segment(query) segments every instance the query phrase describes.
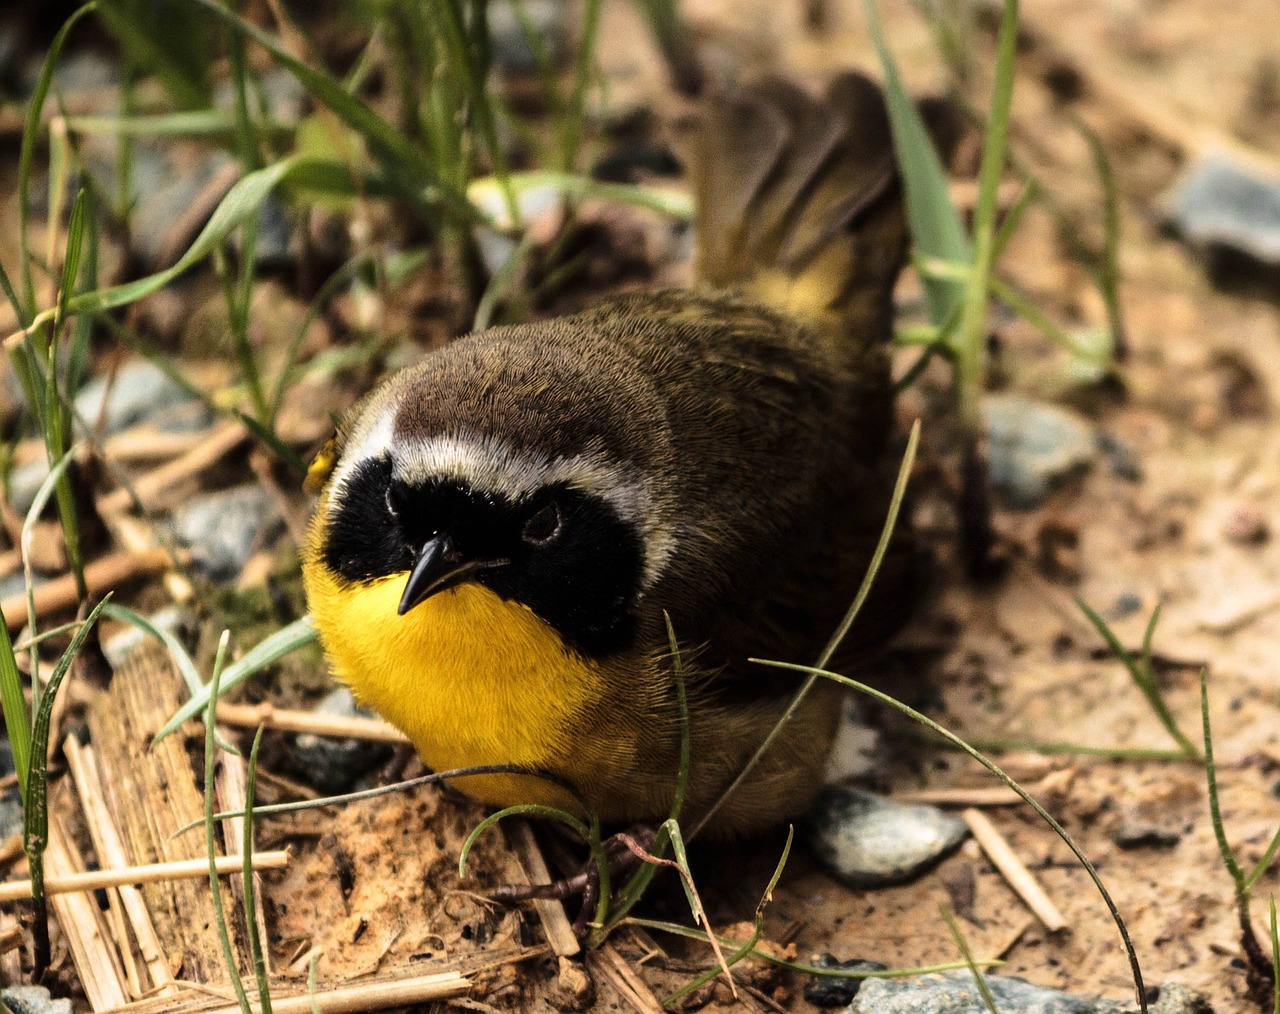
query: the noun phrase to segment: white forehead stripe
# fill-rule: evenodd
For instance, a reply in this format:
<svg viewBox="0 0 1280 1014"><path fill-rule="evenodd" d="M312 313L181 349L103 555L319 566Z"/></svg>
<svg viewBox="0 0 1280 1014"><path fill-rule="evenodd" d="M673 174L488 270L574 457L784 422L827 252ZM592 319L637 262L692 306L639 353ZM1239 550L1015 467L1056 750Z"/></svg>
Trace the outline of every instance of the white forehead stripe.
<svg viewBox="0 0 1280 1014"><path fill-rule="evenodd" d="M387 407L371 418L367 415L360 420L360 424L349 436L331 482L331 501L340 500L346 484L357 467L366 461L388 455L394 433L394 408Z"/></svg>
<svg viewBox="0 0 1280 1014"><path fill-rule="evenodd" d="M548 458L531 457L514 450L506 442L492 436L446 435L423 438L393 437L394 412L384 411L376 420L353 435L333 480L334 500L340 500L343 486L360 463L389 454L395 478L415 484L432 479L459 480L475 490L497 493L511 500L520 500L549 485L564 485L596 497L610 505L621 519L632 524L642 533L645 553L644 588L656 581L674 547L674 535L658 521L650 488L641 476L610 461L600 452Z"/></svg>

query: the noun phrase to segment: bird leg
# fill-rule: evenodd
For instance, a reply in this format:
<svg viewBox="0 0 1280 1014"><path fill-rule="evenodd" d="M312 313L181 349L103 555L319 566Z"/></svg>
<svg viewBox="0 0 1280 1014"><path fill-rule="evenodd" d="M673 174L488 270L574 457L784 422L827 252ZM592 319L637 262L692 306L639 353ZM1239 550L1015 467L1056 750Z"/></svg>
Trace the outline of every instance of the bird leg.
<svg viewBox="0 0 1280 1014"><path fill-rule="evenodd" d="M600 897L601 881L598 866L593 856L578 873L547 884L535 885L504 885L491 892L489 896L492 900L509 903L538 899L553 899L563 901L573 897L581 897L581 907L573 924L575 933L581 936L593 916ZM671 861L658 858L650 852L657 835L656 829L646 825L636 825L607 839L602 843L605 860L611 879L629 874L645 862L661 865L674 865Z"/></svg>

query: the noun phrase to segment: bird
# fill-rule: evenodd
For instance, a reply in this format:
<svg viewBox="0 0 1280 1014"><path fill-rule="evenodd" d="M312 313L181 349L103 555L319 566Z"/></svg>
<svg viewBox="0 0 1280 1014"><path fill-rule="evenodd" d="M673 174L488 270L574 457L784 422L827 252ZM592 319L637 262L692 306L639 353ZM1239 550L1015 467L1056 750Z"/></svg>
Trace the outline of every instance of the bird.
<svg viewBox="0 0 1280 1014"><path fill-rule="evenodd" d="M333 670L360 701L402 729L434 772L487 765L487 773L457 778L456 788L491 806L534 804L593 814L607 825L661 822L680 787L686 815L713 814L706 833L723 839L756 833L803 813L819 790L844 691L820 680L757 764L726 799L719 799L785 711L798 684L794 674L749 664L753 656L812 664L860 586L886 518L893 482L894 394L889 361L894 286L905 257L907 235L888 115L879 86L861 74L846 71L818 96L780 78L717 93L678 134L695 201L696 285L613 297L571 316L490 328L459 338L385 379L354 407L311 467L309 482L318 495L301 555L308 606ZM898 526L873 591L834 665L867 658L901 625L919 578L910 530Z"/></svg>

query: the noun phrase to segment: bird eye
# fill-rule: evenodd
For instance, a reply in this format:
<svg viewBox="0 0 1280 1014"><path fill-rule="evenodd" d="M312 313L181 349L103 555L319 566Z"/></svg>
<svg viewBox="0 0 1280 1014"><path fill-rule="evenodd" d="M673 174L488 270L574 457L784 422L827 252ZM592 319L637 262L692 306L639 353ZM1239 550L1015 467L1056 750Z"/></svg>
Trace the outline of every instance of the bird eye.
<svg viewBox="0 0 1280 1014"><path fill-rule="evenodd" d="M522 529L522 537L526 543L535 546L544 546L555 540L561 532L562 518L558 503L552 501L528 518Z"/></svg>

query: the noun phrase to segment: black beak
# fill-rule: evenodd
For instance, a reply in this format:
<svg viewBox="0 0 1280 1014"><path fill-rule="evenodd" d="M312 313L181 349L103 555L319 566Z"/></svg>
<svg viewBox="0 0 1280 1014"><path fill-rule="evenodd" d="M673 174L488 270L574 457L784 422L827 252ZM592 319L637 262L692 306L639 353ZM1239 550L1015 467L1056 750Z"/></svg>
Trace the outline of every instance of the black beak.
<svg viewBox="0 0 1280 1014"><path fill-rule="evenodd" d="M407 581L398 609L398 614L403 615L433 595L463 583L478 571L507 564L508 560L466 560L456 548L451 537L445 534L430 539L423 545Z"/></svg>

